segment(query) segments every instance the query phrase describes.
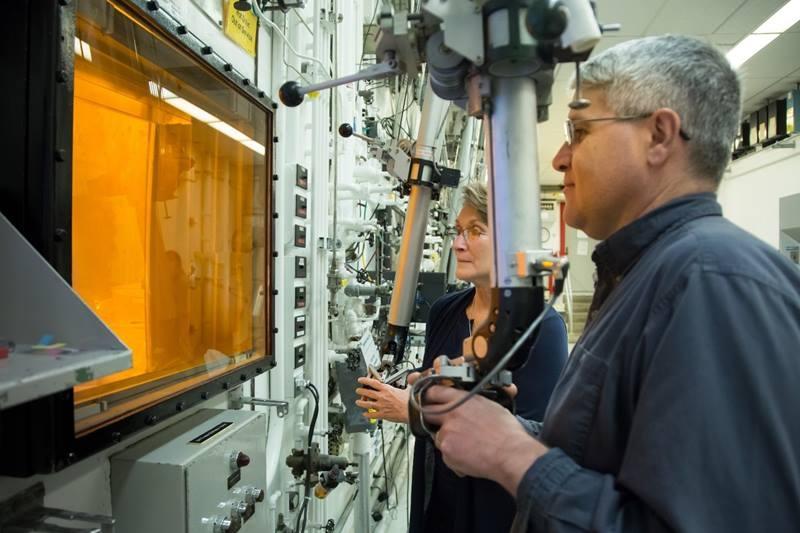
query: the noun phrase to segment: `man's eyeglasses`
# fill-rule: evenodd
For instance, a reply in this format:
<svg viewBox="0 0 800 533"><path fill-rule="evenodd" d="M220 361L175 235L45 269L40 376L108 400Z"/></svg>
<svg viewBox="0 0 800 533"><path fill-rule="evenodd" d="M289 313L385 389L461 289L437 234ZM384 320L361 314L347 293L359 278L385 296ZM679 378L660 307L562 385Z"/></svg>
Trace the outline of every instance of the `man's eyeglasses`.
<svg viewBox="0 0 800 533"><path fill-rule="evenodd" d="M564 131L567 144L571 145L577 140L575 125L588 122L613 121L628 121L645 119L649 117L653 114L650 113L640 115L630 116L607 117L571 120L572 119L566 119L564 126ZM679 129L679 134L681 138L687 141L691 139L684 131L683 129Z"/></svg>
<svg viewBox="0 0 800 533"><path fill-rule="evenodd" d="M470 243L482 238L485 238L489 235L480 228L476 226L472 226L460 231L455 227L455 234L454 241L459 236L463 237L466 242Z"/></svg>

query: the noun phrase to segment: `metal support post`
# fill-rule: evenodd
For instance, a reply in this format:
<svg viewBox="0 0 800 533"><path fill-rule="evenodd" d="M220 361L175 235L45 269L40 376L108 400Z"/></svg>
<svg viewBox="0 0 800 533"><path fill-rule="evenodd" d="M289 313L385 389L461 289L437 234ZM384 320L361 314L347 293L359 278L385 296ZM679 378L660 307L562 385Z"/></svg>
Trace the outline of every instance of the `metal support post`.
<svg viewBox="0 0 800 533"><path fill-rule="evenodd" d="M489 319L473 331L471 347L480 374L484 374L494 367L516 341L518 337L544 308L544 291L528 274L527 263L529 257L540 251L541 245L537 141L537 115L536 82L530 77L493 78L491 100L486 104L484 120L489 182L489 224L493 234L492 309ZM525 363L528 354L520 349L505 367L510 371Z"/></svg>
<svg viewBox="0 0 800 533"><path fill-rule="evenodd" d="M404 226L389 314L387 335L382 347L383 365L391 365L399 363L403 358L410 320L413 312L418 278L433 189L432 166L422 165L418 160L432 161L434 157L434 145L439 126L444 118L449 103L435 95L428 81L425 88L424 98L410 175L411 191Z"/></svg>
<svg viewBox="0 0 800 533"><path fill-rule="evenodd" d="M539 250L541 246L541 234L539 214L540 189L538 176L536 87L533 79L526 77L498 78L493 80L490 115L483 119L491 129L487 139L487 152L490 158L489 177L489 215L494 247L494 265L492 283L494 287L510 287L531 286L530 278L517 276L516 252Z"/></svg>

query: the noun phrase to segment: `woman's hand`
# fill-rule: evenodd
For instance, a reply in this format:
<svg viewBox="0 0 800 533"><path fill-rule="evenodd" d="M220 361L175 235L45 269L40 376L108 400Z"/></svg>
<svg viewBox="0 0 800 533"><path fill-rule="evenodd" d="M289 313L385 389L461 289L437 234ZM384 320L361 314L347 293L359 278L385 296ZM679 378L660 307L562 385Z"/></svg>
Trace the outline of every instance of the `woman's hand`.
<svg viewBox="0 0 800 533"><path fill-rule="evenodd" d="M365 418L374 419L382 419L394 422L408 423L408 404L409 394L408 389L399 389L393 386L385 384L378 380L367 377L361 377L357 381L366 387L356 388L356 393L362 397L356 401L356 405L367 410L362 414Z"/></svg>

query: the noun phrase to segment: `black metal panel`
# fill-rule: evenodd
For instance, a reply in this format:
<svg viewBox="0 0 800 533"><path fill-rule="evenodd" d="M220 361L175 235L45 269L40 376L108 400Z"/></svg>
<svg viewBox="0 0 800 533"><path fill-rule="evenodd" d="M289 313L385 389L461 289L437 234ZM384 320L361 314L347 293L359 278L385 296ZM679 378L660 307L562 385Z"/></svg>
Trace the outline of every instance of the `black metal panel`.
<svg viewBox="0 0 800 533"><path fill-rule="evenodd" d="M74 4L40 0L13 2L6 4L0 29L4 67L4 81L0 94L3 105L4 126L0 132L0 153L6 169L0 176L0 209L43 256L69 282L71 277L71 146L74 13Z"/></svg>
<svg viewBox="0 0 800 533"><path fill-rule="evenodd" d="M412 314L411 321L422 323L427 322L430 310L434 302L446 293L446 274L438 272L420 272L418 278L417 289L414 302L414 309ZM396 272L392 271L385 271L383 274L385 280L394 281Z"/></svg>
<svg viewBox="0 0 800 533"><path fill-rule="evenodd" d="M0 411L0 475L19 477L27 477L37 474L44 474L63 469L74 461L76 457L72 454L74 435L74 420L73 391L69 389Z"/></svg>

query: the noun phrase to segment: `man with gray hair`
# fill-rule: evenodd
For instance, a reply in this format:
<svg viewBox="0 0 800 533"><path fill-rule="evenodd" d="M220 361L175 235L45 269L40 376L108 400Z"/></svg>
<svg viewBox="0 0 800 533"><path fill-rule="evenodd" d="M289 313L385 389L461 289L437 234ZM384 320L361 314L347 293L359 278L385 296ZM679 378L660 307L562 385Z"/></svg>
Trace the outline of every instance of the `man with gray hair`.
<svg viewBox="0 0 800 533"><path fill-rule="evenodd" d="M447 414L425 417L442 426L435 441L449 467L468 476L491 478L516 496L518 512L513 531L682 531L687 532L800 531L800 305L800 272L774 249L724 219L714 193L726 168L740 113L740 85L736 74L721 53L702 41L677 35L629 41L608 50L584 64L584 95L592 104L570 111L566 126L567 139L553 159L553 166L564 174L565 222L602 241L593 255L599 276L586 330L575 346L541 423L517 419L497 404L479 396ZM464 391L434 386L425 399L444 405L463 397Z"/></svg>

